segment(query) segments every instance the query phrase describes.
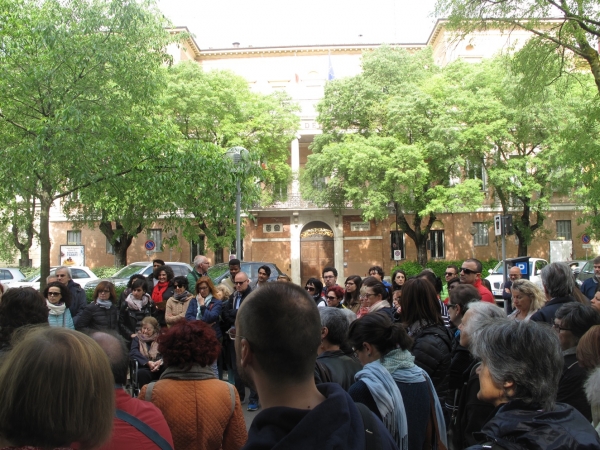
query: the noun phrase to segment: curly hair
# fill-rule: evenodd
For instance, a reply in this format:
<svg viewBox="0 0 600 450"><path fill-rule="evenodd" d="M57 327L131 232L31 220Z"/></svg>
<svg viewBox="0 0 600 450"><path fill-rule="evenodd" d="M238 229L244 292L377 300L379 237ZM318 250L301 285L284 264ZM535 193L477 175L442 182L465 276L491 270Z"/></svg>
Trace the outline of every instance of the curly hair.
<svg viewBox="0 0 600 450"><path fill-rule="evenodd" d="M524 295L528 296L531 300L529 312L536 311L540 309L544 306L546 299L544 294L540 288L536 285L530 281L525 279L519 279L512 282L511 290L517 290Z"/></svg>
<svg viewBox="0 0 600 450"><path fill-rule="evenodd" d="M71 305L71 295L69 290L66 285L60 282L56 281L48 284L43 293L44 298L48 298L49 287L56 287L60 289L61 297L62 303L63 301L68 309Z"/></svg>
<svg viewBox="0 0 600 450"><path fill-rule="evenodd" d="M343 300L345 291L344 290L341 286L336 285L328 288L327 290L328 294L330 292L334 292L334 293L339 300Z"/></svg>
<svg viewBox="0 0 600 450"><path fill-rule="evenodd" d="M154 278L158 280L160 273L164 271L167 276L167 282L171 282L175 275L173 270L170 266L164 265L161 266L156 268L153 272L153 274Z"/></svg>
<svg viewBox="0 0 600 450"><path fill-rule="evenodd" d="M17 329L27 325L48 324L48 317L49 311L44 297L37 291L30 287L23 287L10 289L4 294L0 303L0 348L5 348L9 346L12 334Z"/></svg>
<svg viewBox="0 0 600 450"><path fill-rule="evenodd" d="M116 294L115 287L113 283L108 281L101 281L96 287L94 291L93 296L94 302L97 298L98 299L100 291L107 289L110 291L109 297L110 301L114 304L115 303L117 299Z"/></svg>
<svg viewBox="0 0 600 450"><path fill-rule="evenodd" d="M157 339L158 345L158 349L162 356L164 364L168 367L174 366L188 371L194 363L204 367L211 365L217 358L221 349L221 345L217 339L216 334L211 326L202 321L187 321L183 320L176 323Z"/></svg>

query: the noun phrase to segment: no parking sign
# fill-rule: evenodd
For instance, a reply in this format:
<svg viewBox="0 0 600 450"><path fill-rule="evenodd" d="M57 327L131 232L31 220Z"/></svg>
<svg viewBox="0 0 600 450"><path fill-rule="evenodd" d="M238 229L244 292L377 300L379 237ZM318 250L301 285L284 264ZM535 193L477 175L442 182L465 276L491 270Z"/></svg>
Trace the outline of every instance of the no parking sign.
<svg viewBox="0 0 600 450"><path fill-rule="evenodd" d="M145 249L148 251L152 251L155 249L156 245L154 241L152 240L147 240L144 245Z"/></svg>

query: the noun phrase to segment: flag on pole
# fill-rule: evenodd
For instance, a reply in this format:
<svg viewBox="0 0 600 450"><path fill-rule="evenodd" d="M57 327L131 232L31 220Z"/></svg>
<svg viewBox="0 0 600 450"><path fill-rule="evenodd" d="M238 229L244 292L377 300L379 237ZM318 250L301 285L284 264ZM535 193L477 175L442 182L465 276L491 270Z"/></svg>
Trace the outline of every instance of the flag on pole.
<svg viewBox="0 0 600 450"><path fill-rule="evenodd" d="M329 50L328 59L329 66L328 71L328 80L330 81L335 79L335 76L333 68L331 61L331 55Z"/></svg>

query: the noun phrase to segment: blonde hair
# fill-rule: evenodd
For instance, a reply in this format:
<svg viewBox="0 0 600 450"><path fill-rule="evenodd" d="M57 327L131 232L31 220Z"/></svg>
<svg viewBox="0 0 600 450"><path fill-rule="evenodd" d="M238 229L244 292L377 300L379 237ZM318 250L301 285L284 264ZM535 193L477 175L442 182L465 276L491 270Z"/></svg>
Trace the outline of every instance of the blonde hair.
<svg viewBox="0 0 600 450"><path fill-rule="evenodd" d="M221 293L221 300L227 299L232 293L232 292L229 288L229 287L221 283L222 284L217 285L215 289L219 292Z"/></svg>
<svg viewBox="0 0 600 450"><path fill-rule="evenodd" d="M525 279L518 279L513 282L511 286L511 290L517 290L523 294L531 298L531 302L529 312L536 311L540 309L544 306L546 299L545 295L539 287L530 281Z"/></svg>
<svg viewBox="0 0 600 450"><path fill-rule="evenodd" d="M23 336L5 357L0 369L0 440L7 440L12 446L57 447L68 446L72 443L79 443L82 449L97 447L106 442L111 436L114 412L114 382L108 358L99 345L89 337L81 333L61 327L46 327L35 327Z"/></svg>

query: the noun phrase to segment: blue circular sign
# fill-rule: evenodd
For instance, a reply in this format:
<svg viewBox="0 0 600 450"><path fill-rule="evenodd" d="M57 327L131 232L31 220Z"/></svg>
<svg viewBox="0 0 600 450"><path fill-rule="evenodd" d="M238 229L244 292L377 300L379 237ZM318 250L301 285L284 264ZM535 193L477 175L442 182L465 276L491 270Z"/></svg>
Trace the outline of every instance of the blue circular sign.
<svg viewBox="0 0 600 450"><path fill-rule="evenodd" d="M583 244L589 244L591 241L591 239L589 235L585 234L583 235L582 236L582 240Z"/></svg>
<svg viewBox="0 0 600 450"><path fill-rule="evenodd" d="M144 246L147 251L151 251L155 249L156 246L154 241L152 240L147 240L144 245Z"/></svg>

